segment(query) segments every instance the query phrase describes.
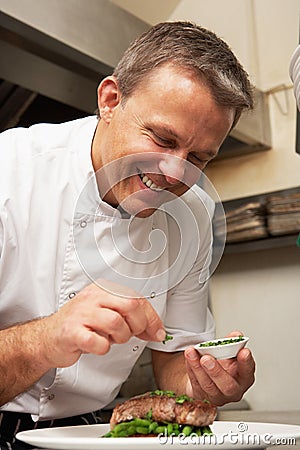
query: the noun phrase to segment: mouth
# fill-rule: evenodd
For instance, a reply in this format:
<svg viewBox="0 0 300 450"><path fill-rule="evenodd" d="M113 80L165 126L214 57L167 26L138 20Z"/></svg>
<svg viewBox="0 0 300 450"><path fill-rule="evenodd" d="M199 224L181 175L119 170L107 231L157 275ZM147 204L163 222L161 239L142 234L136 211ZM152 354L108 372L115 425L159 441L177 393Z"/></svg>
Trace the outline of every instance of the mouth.
<svg viewBox="0 0 300 450"><path fill-rule="evenodd" d="M138 171L138 175L140 179L145 186L151 190L156 192L160 192L164 190L164 188L159 186L155 183L146 175L139 170Z"/></svg>

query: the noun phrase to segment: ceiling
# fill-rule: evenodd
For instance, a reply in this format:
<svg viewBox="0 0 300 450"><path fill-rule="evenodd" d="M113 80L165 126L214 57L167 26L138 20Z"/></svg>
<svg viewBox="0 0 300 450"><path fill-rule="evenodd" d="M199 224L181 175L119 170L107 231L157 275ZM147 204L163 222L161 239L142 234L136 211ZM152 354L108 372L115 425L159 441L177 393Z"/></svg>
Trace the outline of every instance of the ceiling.
<svg viewBox="0 0 300 450"><path fill-rule="evenodd" d="M96 108L96 92L98 84L102 78L112 73L113 68L107 64L100 54L96 58L71 46L62 39L55 38L1 11L0 13L0 131L16 126L27 126L39 122L60 122L70 120L93 113ZM262 123L259 117L252 123L256 116L246 119L246 128L241 121L241 127L234 130L236 134L228 137L222 146L218 158L230 157L239 154L245 154L266 149L266 145L256 141L251 142L253 134L252 130L258 128L257 123ZM118 28L118 20L124 21L124 16L116 14L116 5L113 6L111 21L115 20L114 28ZM141 29L141 20L136 20L137 29ZM132 28L135 23L134 18L130 17ZM261 104L265 105L263 97ZM268 129L264 124L263 129Z"/></svg>
<svg viewBox="0 0 300 450"><path fill-rule="evenodd" d="M176 7L177 7L181 0L153 0L149 1L133 0L111 0L111 2L117 5L123 9L131 13L137 17L148 23L152 25L162 21L168 20L171 15Z"/></svg>

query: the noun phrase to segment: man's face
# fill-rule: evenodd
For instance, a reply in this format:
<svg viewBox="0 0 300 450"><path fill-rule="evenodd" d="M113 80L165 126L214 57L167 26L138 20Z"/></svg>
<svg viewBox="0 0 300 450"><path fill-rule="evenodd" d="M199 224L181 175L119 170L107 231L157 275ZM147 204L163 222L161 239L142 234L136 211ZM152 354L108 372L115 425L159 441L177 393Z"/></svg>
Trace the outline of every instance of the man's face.
<svg viewBox="0 0 300 450"><path fill-rule="evenodd" d="M116 82L112 76L100 84L99 91L99 107L101 118L95 134L92 151L92 157L100 192L104 200L113 206L119 205L129 213L141 217L148 217L162 204L184 193L196 182L207 163L217 155L220 146L231 128L234 118L235 110L217 105L206 86L192 72L177 68L171 65L165 65L154 70L139 86L131 96L122 105Z"/></svg>

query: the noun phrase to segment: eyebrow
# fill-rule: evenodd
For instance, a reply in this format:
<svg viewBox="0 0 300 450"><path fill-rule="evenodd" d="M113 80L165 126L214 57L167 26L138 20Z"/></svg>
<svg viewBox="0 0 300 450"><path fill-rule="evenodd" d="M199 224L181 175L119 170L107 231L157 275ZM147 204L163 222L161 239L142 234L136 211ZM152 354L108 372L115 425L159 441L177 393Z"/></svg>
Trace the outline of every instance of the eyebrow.
<svg viewBox="0 0 300 450"><path fill-rule="evenodd" d="M168 127L163 127L163 130L169 134L173 137L179 140L181 139L179 135L172 129Z"/></svg>
<svg viewBox="0 0 300 450"><path fill-rule="evenodd" d="M182 140L182 139L172 128L162 125L157 125L151 126L149 123L149 128L155 133L156 131L165 133L172 136L173 137L178 140Z"/></svg>

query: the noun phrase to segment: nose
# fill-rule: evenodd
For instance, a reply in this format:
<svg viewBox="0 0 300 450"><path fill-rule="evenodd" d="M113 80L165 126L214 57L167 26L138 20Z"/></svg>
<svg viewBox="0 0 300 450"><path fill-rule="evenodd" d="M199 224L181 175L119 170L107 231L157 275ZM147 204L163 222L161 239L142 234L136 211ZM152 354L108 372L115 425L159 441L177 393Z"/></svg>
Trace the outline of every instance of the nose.
<svg viewBox="0 0 300 450"><path fill-rule="evenodd" d="M173 185L183 181L183 178L185 170L185 159L178 157L173 155L165 154L159 163L159 168L163 174L165 178L168 183Z"/></svg>

